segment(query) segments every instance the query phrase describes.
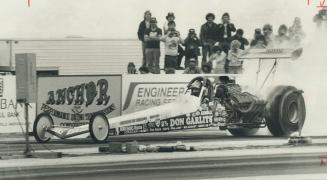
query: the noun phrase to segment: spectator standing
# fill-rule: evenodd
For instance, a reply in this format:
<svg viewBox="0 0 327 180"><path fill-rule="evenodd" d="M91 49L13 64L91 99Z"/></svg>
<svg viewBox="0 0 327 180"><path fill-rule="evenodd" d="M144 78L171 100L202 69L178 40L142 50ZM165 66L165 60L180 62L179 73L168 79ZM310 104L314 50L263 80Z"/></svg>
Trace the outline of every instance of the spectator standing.
<svg viewBox="0 0 327 180"><path fill-rule="evenodd" d="M269 46L273 46L273 26L269 24L265 24L263 27L262 32L263 30L263 34L265 38L266 45Z"/></svg>
<svg viewBox="0 0 327 180"><path fill-rule="evenodd" d="M326 20L327 22L327 8L322 8L324 9L319 10L318 14L315 15L313 19L314 22L316 23L318 28L322 27L321 26L321 23L322 25L324 21L325 23L323 24L327 25Z"/></svg>
<svg viewBox="0 0 327 180"><path fill-rule="evenodd" d="M189 67L188 67L184 70L184 74L201 74L201 70L196 63L196 62L195 58L191 58L189 62Z"/></svg>
<svg viewBox="0 0 327 180"><path fill-rule="evenodd" d="M266 47L265 37L263 35L259 35L256 39L256 43L251 46L251 48L258 49L265 49Z"/></svg>
<svg viewBox="0 0 327 180"><path fill-rule="evenodd" d="M229 61L229 73L235 74L239 74L242 73L242 67L243 63L239 58L247 51L245 51L241 49L240 48L241 43L237 40L233 40L231 43L231 48L228 54L227 58Z"/></svg>
<svg viewBox="0 0 327 180"><path fill-rule="evenodd" d="M150 28L151 13L150 11L146 11L144 14L144 20L140 22L138 30L138 38L142 43L142 53L143 57L142 62L142 66L145 66L146 64L145 46L144 35L146 29Z"/></svg>
<svg viewBox="0 0 327 180"><path fill-rule="evenodd" d="M206 20L207 22L201 26L200 36L200 40L202 45L202 63L207 62L207 56L209 56L212 54L211 49L218 40L219 39L218 34L218 26L215 22L214 24L215 15L212 13L208 13L206 16Z"/></svg>
<svg viewBox="0 0 327 180"><path fill-rule="evenodd" d="M227 54L229 49L230 49L231 38L232 36L232 32L235 32L236 30L236 29L233 23L230 22L230 16L227 12L223 14L221 19L222 23L218 24L218 32L219 40L220 44L223 49L223 51Z"/></svg>
<svg viewBox="0 0 327 180"><path fill-rule="evenodd" d="M305 34L302 27L301 19L298 17L297 16L294 20L293 24L289 29L289 36L291 41L294 46L298 46L301 42L302 40L305 36Z"/></svg>
<svg viewBox="0 0 327 180"><path fill-rule="evenodd" d="M249 41L245 38L243 36L244 32L243 29L237 29L236 33L233 37L232 35L231 41L236 40L238 40L241 44L240 49L245 50L245 46L249 45Z"/></svg>
<svg viewBox="0 0 327 180"><path fill-rule="evenodd" d="M152 17L150 23L150 28L146 29L144 39L146 43L146 47L145 51L146 55L146 64L149 69L151 73L158 74L160 74L160 68L159 64L160 54L160 40L162 35L162 31L161 29L157 27L157 22L156 18Z"/></svg>
<svg viewBox="0 0 327 180"><path fill-rule="evenodd" d="M278 30L278 34L275 38L275 42L279 45L282 45L286 43L290 43L290 39L287 35L288 29L286 25L282 24L282 26L281 24Z"/></svg>
<svg viewBox="0 0 327 180"><path fill-rule="evenodd" d="M173 27L169 26L169 22L174 22L174 24L175 24L174 20L175 22L175 16L173 12L169 12L166 17L166 20L168 20L164 23L163 28L164 34L165 36L168 32L168 29L171 28L175 28L177 27Z"/></svg>
<svg viewBox="0 0 327 180"><path fill-rule="evenodd" d="M193 58L196 60L196 64L198 64L198 57L200 54L200 49L201 43L199 39L196 34L195 30L193 29L189 29L189 32L187 37L184 41L185 51L185 63L184 61L185 68L189 67L189 61L192 57Z"/></svg>
<svg viewBox="0 0 327 180"><path fill-rule="evenodd" d="M260 28L256 28L258 29L255 29L254 35L254 39L251 41L250 46L251 47L253 47L257 45L258 43L258 41L259 37L263 37L263 35ZM266 46L266 43L265 44Z"/></svg>
<svg viewBox="0 0 327 180"><path fill-rule="evenodd" d="M225 70L226 59L227 57L226 53L222 50L221 46L214 46L213 48L213 52L214 52L210 57L209 61L210 61L213 67L213 73L218 74L222 74L226 73Z"/></svg>
<svg viewBox="0 0 327 180"><path fill-rule="evenodd" d="M175 31L175 29L169 29L167 35L166 35L161 39L164 43L165 41L165 56L164 69L171 68L175 69L177 67L178 53L178 45L183 43L183 41L180 37L180 36L179 32Z"/></svg>
<svg viewBox="0 0 327 180"><path fill-rule="evenodd" d="M175 16L173 12L169 12L166 17L167 22L165 22L163 27L164 33L165 36L168 33L169 29L173 28L176 29ZM181 63L183 58L185 54L183 47L180 45L178 45L178 54L179 52L178 56L177 63L175 68L178 69L184 69L182 68L181 67Z"/></svg>

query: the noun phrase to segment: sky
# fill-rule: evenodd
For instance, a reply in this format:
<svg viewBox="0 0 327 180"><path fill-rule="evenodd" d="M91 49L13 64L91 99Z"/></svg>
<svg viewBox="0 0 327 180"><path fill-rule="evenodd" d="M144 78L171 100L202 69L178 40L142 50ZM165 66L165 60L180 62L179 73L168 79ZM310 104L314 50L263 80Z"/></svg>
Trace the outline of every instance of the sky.
<svg viewBox="0 0 327 180"><path fill-rule="evenodd" d="M306 0L177 0L179 1L171 0L30 0L32 6L28 7L27 0L1 0L0 13L0 23L1 21L0 36L1 39L12 38L62 38L68 36L80 36L92 38L136 38L136 34L138 25L143 18L143 14L146 10L150 10L157 19L159 27L163 26L166 14L171 11L175 13L177 28L185 37L189 28L195 28L198 32L201 26L205 21L205 15L209 12L216 14L216 22L218 23L222 14L225 12L230 12L232 22L239 28L244 28L246 36L252 37L254 28L262 27L264 23L270 23L274 25L276 29L282 23L289 25L291 24L295 16L300 16L304 20L306 19L311 20L313 15L317 12L316 4L319 4L319 0L311 0L312 5L308 6Z"/></svg>

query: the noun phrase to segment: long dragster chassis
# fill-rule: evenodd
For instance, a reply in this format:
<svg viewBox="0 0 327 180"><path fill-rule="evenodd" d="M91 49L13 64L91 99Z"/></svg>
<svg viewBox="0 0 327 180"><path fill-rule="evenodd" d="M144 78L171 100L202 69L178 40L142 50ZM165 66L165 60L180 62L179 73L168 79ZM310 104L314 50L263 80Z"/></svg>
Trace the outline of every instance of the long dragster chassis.
<svg viewBox="0 0 327 180"><path fill-rule="evenodd" d="M55 125L51 116L46 113L42 113L37 116L33 126L33 132L35 137L38 142L47 142L54 136L64 139L89 132L93 140L97 142L104 142L108 140L110 136L144 133L173 131L189 129L216 127L222 130L227 130L232 134L236 136L243 136L254 135L259 129L267 126L272 135L277 136L287 136L294 132L301 130L305 120L305 103L302 93L304 92L292 86L278 86L272 89L266 99L262 99L252 94L242 91L241 86L236 83L229 76L221 75L218 82L213 84L207 77L196 77L188 83L186 93L170 103L129 114L108 119L104 114L98 113L93 114L88 124L76 127L64 127ZM278 59L300 57L302 50L298 49L294 51L287 50L264 50L267 52L259 52L257 56L253 53L244 57L250 59L256 58L261 60L270 58L277 62ZM276 62L273 68L276 68ZM271 58L272 54L275 58Z"/></svg>

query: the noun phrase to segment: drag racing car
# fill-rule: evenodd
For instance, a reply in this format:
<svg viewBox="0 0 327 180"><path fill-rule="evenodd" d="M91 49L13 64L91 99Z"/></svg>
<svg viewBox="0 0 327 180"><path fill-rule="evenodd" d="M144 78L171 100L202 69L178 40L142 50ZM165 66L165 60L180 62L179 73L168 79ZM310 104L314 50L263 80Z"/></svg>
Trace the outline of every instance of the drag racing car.
<svg viewBox="0 0 327 180"><path fill-rule="evenodd" d="M76 127L64 127L55 125L50 115L45 113L40 114L35 121L33 128L35 138L39 142L46 142L50 140L53 135L62 139L86 133L89 133L93 140L97 142L105 142L112 136L143 133L162 132L201 128L216 127L221 130L228 130L233 136L246 136L253 135L261 128L267 127L273 136L287 136L294 132L300 131L304 123L306 112L304 99L302 93L304 92L292 86L278 86L272 89L266 99L242 90L241 86L235 82L231 75L218 75L216 81L210 80L213 78L202 76L196 77L188 83L186 92L174 101L170 103L154 107L144 110L108 119L103 113L94 113L90 119L89 124ZM245 59L272 59L276 61L283 58L295 58L300 56L302 51L300 48L296 50L257 50L243 57ZM272 68L276 68L276 62Z"/></svg>

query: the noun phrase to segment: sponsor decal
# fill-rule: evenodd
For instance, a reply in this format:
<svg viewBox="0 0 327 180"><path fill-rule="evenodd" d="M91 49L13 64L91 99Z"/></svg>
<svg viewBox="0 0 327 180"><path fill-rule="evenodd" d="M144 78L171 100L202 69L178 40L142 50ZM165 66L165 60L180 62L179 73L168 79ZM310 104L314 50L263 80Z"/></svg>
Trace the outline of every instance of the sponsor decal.
<svg viewBox="0 0 327 180"><path fill-rule="evenodd" d="M188 129L203 128L211 126L213 123L213 116L212 112L208 111L197 111L197 112L172 118L161 120L158 119L154 121L149 121L145 123L141 124L122 127L118 128L119 134L119 135L130 134L142 133L153 132L163 132L175 130Z"/></svg>
<svg viewBox="0 0 327 180"><path fill-rule="evenodd" d="M88 77L84 76L63 76L61 77L49 77L39 78L38 113L44 112L50 114L54 120L54 124L62 126L75 127L87 124L94 114L99 113L103 114L109 118L120 115L121 101L120 103L121 93L121 76L92 76Z"/></svg>
<svg viewBox="0 0 327 180"><path fill-rule="evenodd" d="M76 105L80 105L85 104L86 107L94 103L96 96L98 96L97 100L96 101L96 105L107 105L110 99L110 95L108 95L108 81L105 79L102 79L98 80L96 85L92 80L88 83L84 83L79 85L73 86L67 87L69 88L58 89L55 91L49 91L48 94L48 99L45 104L54 105L62 105L66 104L69 105L73 104Z"/></svg>
<svg viewBox="0 0 327 180"><path fill-rule="evenodd" d="M107 115L112 112L116 109L114 104L112 104L105 108L99 111L94 112L90 113L83 114L79 113L66 113L64 112L58 111L45 104L43 104L41 108L42 111L48 113L52 116L62 119L66 120L70 120L74 122L76 123L74 124L78 124L79 121L86 120L90 120L93 114L100 113L104 113L102 114ZM71 110L74 112L73 109ZM84 124L86 123L81 123ZM65 124L64 122L63 124Z"/></svg>
<svg viewBox="0 0 327 180"><path fill-rule="evenodd" d="M24 106L21 104L17 103L16 98L16 76L7 75L6 76L2 76L0 79L0 134L3 133L21 133L23 128L25 127L25 121ZM29 121L30 121L29 125L30 131L34 120L35 113L34 115L33 110L35 110L35 105L36 104L32 103L29 106Z"/></svg>
<svg viewBox="0 0 327 180"><path fill-rule="evenodd" d="M123 110L125 114L142 110L152 107L173 102L176 98L178 96L185 93L186 89L186 82L153 82L149 83L133 82L130 83Z"/></svg>

